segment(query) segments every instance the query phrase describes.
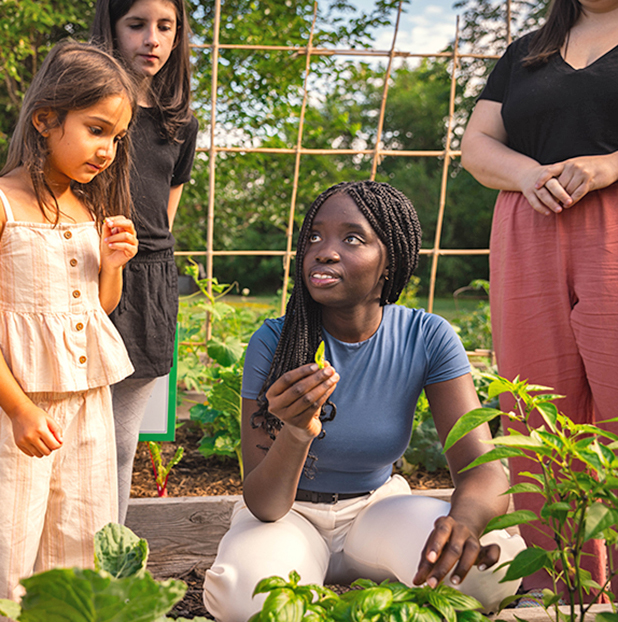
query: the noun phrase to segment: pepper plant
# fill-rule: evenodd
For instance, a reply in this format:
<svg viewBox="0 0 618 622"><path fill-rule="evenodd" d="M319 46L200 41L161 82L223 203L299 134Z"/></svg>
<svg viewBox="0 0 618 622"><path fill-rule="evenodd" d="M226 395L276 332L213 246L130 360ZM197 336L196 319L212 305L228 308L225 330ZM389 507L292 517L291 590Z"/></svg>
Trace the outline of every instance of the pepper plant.
<svg viewBox="0 0 618 622"><path fill-rule="evenodd" d="M354 582L351 587L361 587L339 595L327 588L319 585L299 585L300 577L296 571L292 571L287 582L283 578L275 576L260 580L253 594L268 593L261 611L252 616L248 622L363 622L482 622L487 619L477 610L482 606L477 600L443 584L433 588L427 586L410 588L401 583L385 581L379 584L363 579Z"/></svg>
<svg viewBox="0 0 618 622"><path fill-rule="evenodd" d="M522 551L510 562L503 581L517 580L543 569L551 576L553 588L544 590L540 604L547 610L553 610L555 620L584 621L584 615L606 594L613 603L614 597L610 592L610 581L618 572L612 559L618 543L618 459L614 451L618 446L618 436L595 425L574 423L552 403L561 396L552 393L550 388L532 384L517 378L512 382L494 375L487 391L490 398L507 393L514 397L515 408L507 413L494 408L482 408L471 411L459 419L448 435L445 445L446 451L468 433L480 425L502 415L523 425L525 433L510 428L505 435L496 437L489 442L495 446L463 470L488 462L519 456L527 457L540 465L540 473L521 472L529 481L513 485L506 494L535 493L544 498L540 514L524 509L495 518L488 524L486 531L524 524L541 525L552 534L556 547L551 551L532 546ZM607 581L602 585L597 584L582 566L584 543L592 539L604 539L610 551ZM607 622L618 622L618 613L598 614ZM537 428L531 422L531 416L536 410L544 422ZM569 608L566 614L557 608L561 596L566 599ZM502 602L503 606L518 597L512 597Z"/></svg>

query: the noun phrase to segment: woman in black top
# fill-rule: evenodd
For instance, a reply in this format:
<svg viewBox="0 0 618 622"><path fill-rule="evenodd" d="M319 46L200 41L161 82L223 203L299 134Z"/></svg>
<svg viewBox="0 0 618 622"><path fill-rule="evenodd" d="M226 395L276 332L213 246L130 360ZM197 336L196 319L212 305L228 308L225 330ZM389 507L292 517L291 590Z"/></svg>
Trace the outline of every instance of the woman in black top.
<svg viewBox="0 0 618 622"><path fill-rule="evenodd" d="M492 334L500 373L512 380L516 375L550 387L566 397L557 403L558 408L577 422L595 422L613 417L618 397L618 264L618 132L618 0L554 0L545 27L512 43L495 67L469 121L462 143L462 163L483 185L501 190L496 203L490 248ZM605 574L605 547L598 541L585 561L595 580L602 584ZM527 543L553 549L553 542L531 526L520 529ZM512 482L531 481L518 473L536 470L533 462L520 458L511 462ZM516 507L539 509L542 501L539 494L516 494ZM550 586L548 577L538 572L523 583L528 590Z"/></svg>

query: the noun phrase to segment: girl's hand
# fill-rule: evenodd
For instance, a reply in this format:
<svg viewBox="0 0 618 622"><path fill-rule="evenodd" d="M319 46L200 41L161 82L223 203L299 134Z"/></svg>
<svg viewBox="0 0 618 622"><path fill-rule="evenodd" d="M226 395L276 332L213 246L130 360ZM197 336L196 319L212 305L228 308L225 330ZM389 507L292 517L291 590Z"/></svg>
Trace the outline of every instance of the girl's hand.
<svg viewBox="0 0 618 622"><path fill-rule="evenodd" d="M138 248L138 242L135 229L132 221L124 216L113 216L105 219L103 226L101 238L101 259L102 267L111 268L120 268L126 264L130 259L136 255Z"/></svg>
<svg viewBox="0 0 618 622"><path fill-rule="evenodd" d="M49 414L31 402L20 407L18 411L10 414L15 443L22 452L31 457L36 457L40 458L49 454L62 446L63 441L61 428Z"/></svg>
<svg viewBox="0 0 618 622"><path fill-rule="evenodd" d="M535 183L535 189L541 193L544 188L558 198L558 194L567 193L572 201L563 207L570 207L591 191L605 188L618 180L618 155L614 153L600 156L584 156L573 158L545 167L542 174Z"/></svg>
<svg viewBox="0 0 618 622"><path fill-rule="evenodd" d="M288 372L279 378L269 389L266 394L270 412L275 415L301 438L311 440L320 434L322 426L319 416L323 405L335 389L339 376L327 361L325 368L321 369L314 362Z"/></svg>
<svg viewBox="0 0 618 622"><path fill-rule="evenodd" d="M450 581L455 585L461 583L471 568L476 564L481 571L497 563L500 556L500 547L494 543L485 547L481 546L479 540L466 525L449 515L437 519L434 524L434 528L425 545L417 573L412 581L418 586L425 582L433 588L455 567Z"/></svg>

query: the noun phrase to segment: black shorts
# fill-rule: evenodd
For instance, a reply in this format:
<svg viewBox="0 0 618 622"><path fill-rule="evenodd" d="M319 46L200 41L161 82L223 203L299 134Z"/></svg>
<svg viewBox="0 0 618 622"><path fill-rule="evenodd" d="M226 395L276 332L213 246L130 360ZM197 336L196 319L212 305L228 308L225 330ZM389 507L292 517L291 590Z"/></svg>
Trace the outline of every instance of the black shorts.
<svg viewBox="0 0 618 622"><path fill-rule="evenodd" d="M178 308L178 275L172 248L161 251L139 254L128 262L123 272L123 290L120 303L110 316L123 339L135 371L132 378L153 378L166 375L170 371L173 360L174 345Z"/></svg>

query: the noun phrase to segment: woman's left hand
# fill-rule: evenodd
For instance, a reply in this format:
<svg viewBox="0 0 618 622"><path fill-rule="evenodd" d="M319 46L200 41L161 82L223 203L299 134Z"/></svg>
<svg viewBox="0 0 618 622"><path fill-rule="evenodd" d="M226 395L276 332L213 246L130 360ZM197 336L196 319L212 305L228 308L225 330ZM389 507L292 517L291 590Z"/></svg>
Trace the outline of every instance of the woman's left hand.
<svg viewBox="0 0 618 622"><path fill-rule="evenodd" d="M563 188L570 196L573 202L563 207L570 207L585 196L589 192L607 187L618 180L618 152L606 155L592 156L582 156L573 158L547 166L535 185L537 189L544 187L555 196Z"/></svg>
<svg viewBox="0 0 618 622"><path fill-rule="evenodd" d="M500 547L494 543L488 546L482 546L478 538L468 526L449 515L437 519L434 524L434 528L425 545L417 573L413 580L414 584L419 585L426 583L434 588L454 568L450 581L455 585L461 583L473 566L477 565L481 571L497 563L500 556Z"/></svg>
<svg viewBox="0 0 618 622"><path fill-rule="evenodd" d="M103 226L101 237L101 258L102 266L109 268L119 268L125 265L130 259L136 255L138 248L138 242L134 225L131 220L123 216L113 216L105 219Z"/></svg>

